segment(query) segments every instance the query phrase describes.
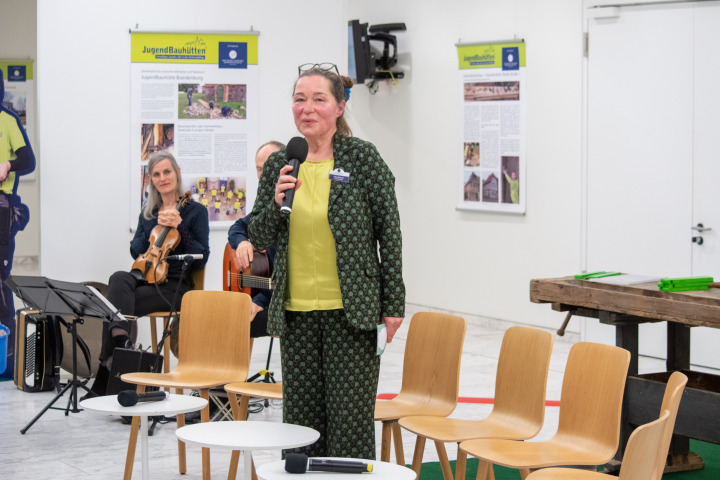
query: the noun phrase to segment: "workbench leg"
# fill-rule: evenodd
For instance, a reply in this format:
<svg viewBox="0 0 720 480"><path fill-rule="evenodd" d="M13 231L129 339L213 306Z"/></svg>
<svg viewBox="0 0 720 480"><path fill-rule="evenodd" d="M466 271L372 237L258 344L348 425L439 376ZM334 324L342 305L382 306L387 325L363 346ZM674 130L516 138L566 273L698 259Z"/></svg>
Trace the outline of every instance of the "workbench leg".
<svg viewBox="0 0 720 480"><path fill-rule="evenodd" d="M631 356L628 372L628 376L638 376L639 326L635 323L624 324L616 325L616 346L623 348L629 351ZM621 416L621 425L619 445L616 455L605 467L606 471L614 473L619 471L627 441L635 427L628 422L628 416L629 408L626 383L626 391L623 397L623 404Z"/></svg>

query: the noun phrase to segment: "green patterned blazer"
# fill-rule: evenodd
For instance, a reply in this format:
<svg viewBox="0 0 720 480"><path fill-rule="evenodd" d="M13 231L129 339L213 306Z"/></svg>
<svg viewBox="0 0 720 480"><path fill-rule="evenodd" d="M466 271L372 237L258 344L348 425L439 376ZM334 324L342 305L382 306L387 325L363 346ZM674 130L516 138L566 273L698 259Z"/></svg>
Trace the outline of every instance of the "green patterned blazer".
<svg viewBox="0 0 720 480"><path fill-rule="evenodd" d="M362 330L373 330L383 317L404 317L405 289L402 277L402 241L398 209L394 189L394 176L371 143L356 138L335 135L333 142L334 168L350 173L349 182L332 181L328 204L328 220L337 251L337 268L344 311L349 323ZM268 332L273 335L282 335L285 319L285 301L287 281L289 229L289 215L282 214L273 199L280 169L287 164L284 149L271 155L263 169L249 227L250 242L260 251L277 243L277 251L274 262L273 280L275 287L268 313Z"/></svg>

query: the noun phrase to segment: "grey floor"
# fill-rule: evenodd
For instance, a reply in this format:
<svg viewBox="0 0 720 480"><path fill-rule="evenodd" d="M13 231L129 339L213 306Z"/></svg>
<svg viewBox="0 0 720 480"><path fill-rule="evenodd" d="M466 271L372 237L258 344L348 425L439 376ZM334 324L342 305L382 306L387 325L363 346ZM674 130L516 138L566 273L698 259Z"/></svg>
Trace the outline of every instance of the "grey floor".
<svg viewBox="0 0 720 480"><path fill-rule="evenodd" d="M67 415L63 411L49 410L24 435L19 432L54 396L56 392L21 393L11 382L0 382L0 480L18 479L93 480L122 478L130 426L122 424L119 418L84 411ZM477 325L469 321L462 357L460 397L492 397L498 356L504 329ZM150 479L202 479L200 447L188 445L188 473L180 476L177 469L177 448L174 423L157 425L154 435L149 438L150 454ZM410 322L406 320L393 343L389 345L382 357L378 393L397 393L400 389L405 340ZM549 374L547 396L548 400L559 400L563 373L571 343L556 337ZM482 418L489 413L491 406L461 402L451 416L457 418ZM211 454L211 467L214 478L227 478L230 454L214 450ZM250 371L255 372L265 368L269 338L256 339ZM551 437L557 427L558 407L547 407L545 427L534 440L543 440ZM271 404L260 412L249 415L251 421L281 421L281 404ZM281 459L279 451L260 451L253 454L256 466ZM663 361L641 357L640 372L663 371ZM414 447L414 436L404 431L403 439L406 463L411 461ZM280 380L279 351L275 347L270 367ZM438 460L434 448L429 442L423 459L427 462ZM133 474L135 478L141 478L140 453L138 449ZM448 444L448 456L455 459L456 447ZM376 438L379 459L380 427L377 423ZM65 395L56 405L65 407L69 395ZM407 311L408 320L413 312Z"/></svg>

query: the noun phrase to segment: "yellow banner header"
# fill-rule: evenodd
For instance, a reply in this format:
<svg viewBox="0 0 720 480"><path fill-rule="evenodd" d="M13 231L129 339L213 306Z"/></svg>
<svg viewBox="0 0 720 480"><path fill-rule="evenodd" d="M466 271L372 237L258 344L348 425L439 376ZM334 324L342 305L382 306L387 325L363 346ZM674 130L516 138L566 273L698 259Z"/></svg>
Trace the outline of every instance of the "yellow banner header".
<svg viewBox="0 0 720 480"><path fill-rule="evenodd" d="M172 63L195 64L216 64L221 68L245 68L249 65L258 65L258 35L248 34L212 34L194 33L190 34L172 33L139 33L131 32L131 63Z"/></svg>
<svg viewBox="0 0 720 480"><path fill-rule="evenodd" d="M0 69L2 70L5 81L25 81L33 79L33 68L34 62L31 60L10 60L2 59L0 62Z"/></svg>
<svg viewBox="0 0 720 480"><path fill-rule="evenodd" d="M498 43L466 45L458 45L458 51L459 69L500 68L503 70L517 70L518 68L525 67L525 42L518 42L516 43Z"/></svg>

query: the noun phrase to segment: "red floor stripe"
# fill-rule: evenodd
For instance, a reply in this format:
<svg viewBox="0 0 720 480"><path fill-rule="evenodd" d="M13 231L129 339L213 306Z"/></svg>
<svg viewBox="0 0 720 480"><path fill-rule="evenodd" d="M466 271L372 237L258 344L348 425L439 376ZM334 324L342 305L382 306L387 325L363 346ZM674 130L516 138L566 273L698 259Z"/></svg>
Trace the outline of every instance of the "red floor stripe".
<svg viewBox="0 0 720 480"><path fill-rule="evenodd" d="M459 403L477 404L493 404L495 399L491 398L469 397L459 397L458 400ZM398 394L390 393L386 393L382 394L378 394L377 399L382 400L390 400L396 397ZM555 407L559 407L561 402L553 400L547 400L545 403L546 406Z"/></svg>

